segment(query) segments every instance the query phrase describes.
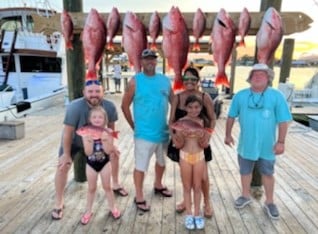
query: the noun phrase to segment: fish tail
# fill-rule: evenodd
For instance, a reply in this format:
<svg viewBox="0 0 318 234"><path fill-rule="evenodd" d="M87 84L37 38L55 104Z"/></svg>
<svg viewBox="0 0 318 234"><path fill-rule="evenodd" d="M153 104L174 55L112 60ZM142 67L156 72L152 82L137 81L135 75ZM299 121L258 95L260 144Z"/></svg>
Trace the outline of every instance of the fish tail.
<svg viewBox="0 0 318 234"><path fill-rule="evenodd" d="M111 41L107 43L107 47L106 48L111 51L114 51L114 46L112 42Z"/></svg>
<svg viewBox="0 0 318 234"><path fill-rule="evenodd" d="M182 81L179 79L178 79L174 81L173 90L179 90L184 88Z"/></svg>
<svg viewBox="0 0 318 234"><path fill-rule="evenodd" d="M210 134L211 134L215 131L211 128L205 128L206 131Z"/></svg>
<svg viewBox="0 0 318 234"><path fill-rule="evenodd" d="M73 48L72 41L68 40L70 41L67 41L66 45L66 49L70 49L73 50Z"/></svg>
<svg viewBox="0 0 318 234"><path fill-rule="evenodd" d="M238 46L241 47L246 47L245 40L243 39L239 42Z"/></svg>
<svg viewBox="0 0 318 234"><path fill-rule="evenodd" d="M96 72L93 70L88 70L88 71L86 75L86 80L93 80L97 79Z"/></svg>
<svg viewBox="0 0 318 234"><path fill-rule="evenodd" d="M150 45L150 49L156 51L158 50L157 47L156 43L154 42L153 41Z"/></svg>
<svg viewBox="0 0 318 234"><path fill-rule="evenodd" d="M200 44L196 42L196 43L193 44L192 52L193 51L198 52L202 49L200 49Z"/></svg>
<svg viewBox="0 0 318 234"><path fill-rule="evenodd" d="M119 131L113 131L112 133L112 137L116 138L117 139L118 139L118 135Z"/></svg>
<svg viewBox="0 0 318 234"><path fill-rule="evenodd" d="M226 75L227 74L222 73L224 74L218 74L216 77L215 84L216 86L221 85L223 85L229 88L230 86L230 84Z"/></svg>

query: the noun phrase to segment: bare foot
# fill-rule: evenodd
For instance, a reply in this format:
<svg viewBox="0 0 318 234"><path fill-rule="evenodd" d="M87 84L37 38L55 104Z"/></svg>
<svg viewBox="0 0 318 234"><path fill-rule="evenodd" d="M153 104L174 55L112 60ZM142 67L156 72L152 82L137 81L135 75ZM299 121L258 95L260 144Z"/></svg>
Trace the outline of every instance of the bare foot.
<svg viewBox="0 0 318 234"><path fill-rule="evenodd" d="M180 203L176 205L176 212L179 213L183 213L184 212L186 208L185 207L184 201L180 202Z"/></svg>
<svg viewBox="0 0 318 234"><path fill-rule="evenodd" d="M214 211L213 213L213 209L210 204L209 202L208 204L204 205L204 217L208 218L212 218Z"/></svg>

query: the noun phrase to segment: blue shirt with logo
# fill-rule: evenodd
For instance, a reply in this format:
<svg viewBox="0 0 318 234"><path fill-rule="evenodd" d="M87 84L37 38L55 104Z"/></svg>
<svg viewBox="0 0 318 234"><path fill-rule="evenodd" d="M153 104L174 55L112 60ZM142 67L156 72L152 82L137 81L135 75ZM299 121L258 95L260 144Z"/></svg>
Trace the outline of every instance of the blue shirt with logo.
<svg viewBox="0 0 318 234"><path fill-rule="evenodd" d="M233 97L228 115L229 117L234 118L238 117L240 128L239 142L237 150L239 155L246 159L253 160L257 160L261 158L269 160L275 160L275 155L273 149L276 142L276 134L277 126L279 123L291 121L292 117L289 108L285 99L281 92L275 89L269 87L262 93L257 93L248 88L240 91Z"/></svg>

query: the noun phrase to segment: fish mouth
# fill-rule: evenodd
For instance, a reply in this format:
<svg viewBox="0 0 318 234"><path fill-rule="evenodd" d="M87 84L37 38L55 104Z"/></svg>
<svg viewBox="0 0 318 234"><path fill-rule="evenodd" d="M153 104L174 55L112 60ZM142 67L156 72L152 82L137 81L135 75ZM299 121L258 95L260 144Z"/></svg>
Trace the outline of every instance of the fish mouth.
<svg viewBox="0 0 318 234"><path fill-rule="evenodd" d="M273 30L276 30L276 26L275 28L273 24L270 23L272 22L267 21L266 20L266 24Z"/></svg>

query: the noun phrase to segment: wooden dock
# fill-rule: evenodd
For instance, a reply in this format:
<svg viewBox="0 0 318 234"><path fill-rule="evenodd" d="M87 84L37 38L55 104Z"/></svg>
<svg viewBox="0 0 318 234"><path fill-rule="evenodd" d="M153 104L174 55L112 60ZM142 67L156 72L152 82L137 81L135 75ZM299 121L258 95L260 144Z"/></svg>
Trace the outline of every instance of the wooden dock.
<svg viewBox="0 0 318 234"><path fill-rule="evenodd" d="M205 230L189 232L183 226L183 216L175 212L175 204L181 200L182 192L178 165L167 159L167 168L164 179L164 184L174 191L173 198L162 198L153 194L153 159L146 177L144 189L146 200L150 202L151 211L147 213L138 212L133 202L134 196L134 189L132 173L134 168L133 147L133 134L123 117L120 108L121 94L106 96L117 104L120 119L116 125L121 134L117 143L121 153L121 162L120 179L122 183L129 192L129 197L117 197L116 200L123 214L122 218L115 221L108 215L107 206L101 186L99 186L94 206L94 216L91 222L85 226L81 225L80 220L81 215L85 208L87 184L74 182L73 177L73 171L70 172L66 192L64 216L61 221L52 221L51 212L54 202L54 178L57 162L57 153L61 135L62 123L65 110L62 101L56 106L28 116L21 120L25 121L25 138L17 140L0 140L0 233L125 233L151 234L168 233L308 233L318 233L318 133L296 123L291 124L286 142L286 153L277 157L275 199L281 214L280 220L275 221L270 220L263 210L264 197L259 200L253 200L252 204L242 210L236 210L233 205L234 199L240 195L240 180L235 149L224 145L225 117L224 111L217 123L216 130L211 141L213 152L213 161L209 163L209 173L211 185L211 198L214 207L215 213L212 219L207 219ZM236 139L239 129L236 123L234 132Z"/></svg>

